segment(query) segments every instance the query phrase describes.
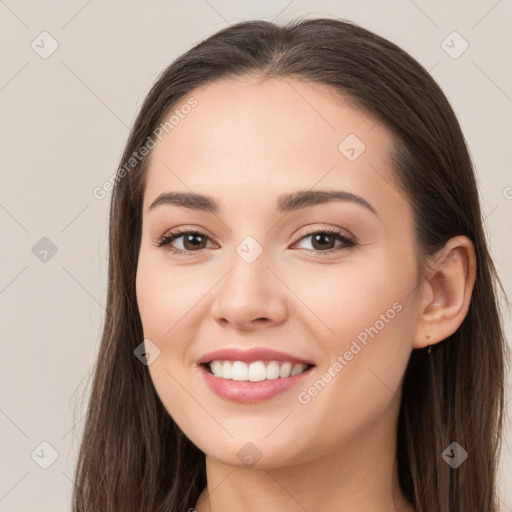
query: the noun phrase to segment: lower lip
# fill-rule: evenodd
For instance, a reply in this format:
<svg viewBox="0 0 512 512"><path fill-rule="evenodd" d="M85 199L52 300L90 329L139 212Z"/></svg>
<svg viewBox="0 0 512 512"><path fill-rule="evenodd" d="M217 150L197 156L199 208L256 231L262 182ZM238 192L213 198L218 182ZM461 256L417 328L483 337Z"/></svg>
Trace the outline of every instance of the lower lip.
<svg viewBox="0 0 512 512"><path fill-rule="evenodd" d="M238 381L220 378L213 375L201 364L200 369L209 387L218 395L223 398L243 403L255 403L264 401L269 399L280 393L285 391L296 385L308 377L314 368L314 366L305 371L300 374L290 377L273 379L256 382L246 381Z"/></svg>

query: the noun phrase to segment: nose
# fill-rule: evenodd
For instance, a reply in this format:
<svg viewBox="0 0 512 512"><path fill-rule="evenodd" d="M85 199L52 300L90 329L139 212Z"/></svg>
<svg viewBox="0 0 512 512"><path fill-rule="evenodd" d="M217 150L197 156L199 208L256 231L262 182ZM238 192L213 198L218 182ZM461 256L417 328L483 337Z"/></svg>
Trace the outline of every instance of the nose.
<svg viewBox="0 0 512 512"><path fill-rule="evenodd" d="M230 326L238 330L247 331L278 325L285 321L287 315L286 296L287 289L276 275L268 266L267 259L262 255L250 264L242 258L235 254L233 258L233 265L227 274L215 288L214 298L211 308L211 313L215 321L224 326Z"/></svg>

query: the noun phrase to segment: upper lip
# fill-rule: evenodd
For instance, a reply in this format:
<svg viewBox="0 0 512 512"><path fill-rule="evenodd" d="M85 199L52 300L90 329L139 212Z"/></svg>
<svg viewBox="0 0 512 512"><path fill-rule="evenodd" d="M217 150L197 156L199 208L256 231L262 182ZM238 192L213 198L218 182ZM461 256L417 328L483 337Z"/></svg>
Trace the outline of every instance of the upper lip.
<svg viewBox="0 0 512 512"><path fill-rule="evenodd" d="M248 363L261 360L264 361L277 361L308 364L309 365L314 365L314 363L305 359L282 352L267 348L253 348L249 349L235 348L224 348L203 355L197 362L197 364L204 364L216 360L221 360L242 361Z"/></svg>

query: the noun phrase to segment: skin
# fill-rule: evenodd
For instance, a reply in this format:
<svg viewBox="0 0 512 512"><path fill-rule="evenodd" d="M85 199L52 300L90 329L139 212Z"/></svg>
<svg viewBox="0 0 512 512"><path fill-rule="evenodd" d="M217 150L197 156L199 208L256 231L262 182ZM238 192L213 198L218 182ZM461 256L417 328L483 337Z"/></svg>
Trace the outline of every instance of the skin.
<svg viewBox="0 0 512 512"><path fill-rule="evenodd" d="M475 273L475 257L471 241L462 236L450 240L427 276L421 280L413 248L414 226L411 205L393 183L393 171L387 158L393 141L384 126L355 108L327 86L288 79L261 80L255 76L220 81L198 89L182 100L183 105L192 95L199 104L155 146L151 156L143 202L143 227L137 273L137 297L144 333L161 351L148 368L161 402L189 439L205 453L208 483L197 503L190 503L198 512L340 510L350 512L414 510L399 489L395 456L396 429L403 375L412 350L442 341L459 327L468 309ZM244 404L220 398L206 385L195 362L203 354L224 347L270 347L314 362L316 366L305 383L258 404ZM351 347L352 341L398 301L402 308L323 388L307 405L298 401L298 394L313 385ZM350 201L334 201L282 214L274 212L280 194L310 190L345 190L364 198L378 214ZM172 205L160 205L149 212L149 206L162 192L198 192L215 198L221 209L215 214ZM188 253L181 258L155 243L176 226L206 232L199 250L184 242L186 237L177 238L171 245ZM336 237L322 249L311 234L335 227L358 244L348 249ZM337 146L351 133L365 143L365 151L354 161L349 161ZM249 235L262 247L263 253L250 265L236 253L237 246ZM251 467L236 455L250 441L262 457Z"/></svg>

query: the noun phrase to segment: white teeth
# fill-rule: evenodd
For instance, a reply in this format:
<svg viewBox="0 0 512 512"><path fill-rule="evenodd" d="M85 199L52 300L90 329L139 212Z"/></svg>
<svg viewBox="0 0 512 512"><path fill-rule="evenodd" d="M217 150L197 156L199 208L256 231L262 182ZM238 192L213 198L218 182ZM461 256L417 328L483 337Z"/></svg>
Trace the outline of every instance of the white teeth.
<svg viewBox="0 0 512 512"><path fill-rule="evenodd" d="M248 379L248 367L246 363L239 361L235 361L232 366L232 380L243 381L249 380Z"/></svg>
<svg viewBox="0 0 512 512"><path fill-rule="evenodd" d="M271 380L279 378L285 378L297 375L305 371L308 365L300 363L294 365L290 362L282 363L278 361L256 361L249 364L241 361L225 361L215 360L210 363L210 368L213 375L220 378L229 379L239 381L246 381L257 382L265 380Z"/></svg>
<svg viewBox="0 0 512 512"><path fill-rule="evenodd" d="M266 378L270 380L276 379L279 378L280 371L279 364L277 361L273 361L269 362L266 368Z"/></svg>
<svg viewBox="0 0 512 512"><path fill-rule="evenodd" d="M213 361L210 363L210 367L212 372L215 376L222 375L223 370L222 369L222 362L220 361Z"/></svg>
<svg viewBox="0 0 512 512"><path fill-rule="evenodd" d="M298 364L294 365L291 371L291 376L294 376L298 374L302 373L303 369L303 365L301 364Z"/></svg>
<svg viewBox="0 0 512 512"><path fill-rule="evenodd" d="M249 368L249 381L256 382L261 381L266 379L266 371L265 364L261 361L250 363Z"/></svg>
<svg viewBox="0 0 512 512"><path fill-rule="evenodd" d="M225 361L222 366L222 376L227 379L231 379L232 377L232 365L229 361Z"/></svg>
<svg viewBox="0 0 512 512"><path fill-rule="evenodd" d="M286 363L283 363L280 369L280 377L283 378L290 376L290 373L292 368L292 364L288 362L284 362Z"/></svg>

